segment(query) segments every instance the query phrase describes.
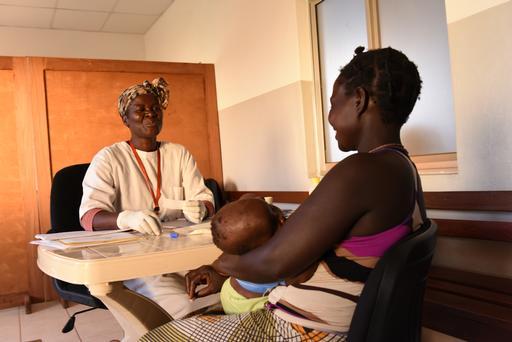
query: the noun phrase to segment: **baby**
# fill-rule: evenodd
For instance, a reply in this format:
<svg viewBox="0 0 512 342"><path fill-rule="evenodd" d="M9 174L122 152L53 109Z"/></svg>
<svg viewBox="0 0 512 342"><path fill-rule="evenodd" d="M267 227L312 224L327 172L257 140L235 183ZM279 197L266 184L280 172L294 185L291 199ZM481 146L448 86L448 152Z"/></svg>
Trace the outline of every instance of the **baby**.
<svg viewBox="0 0 512 342"><path fill-rule="evenodd" d="M276 231L284 222L285 218L281 210L275 206L268 204L261 198L246 198L227 204L212 218L211 227L213 241L217 247L226 253L241 255L263 244L271 238ZM267 299L266 292L285 282L280 282L261 284L253 283L230 277L224 283L220 293L221 303L226 314L237 314L262 309Z"/></svg>

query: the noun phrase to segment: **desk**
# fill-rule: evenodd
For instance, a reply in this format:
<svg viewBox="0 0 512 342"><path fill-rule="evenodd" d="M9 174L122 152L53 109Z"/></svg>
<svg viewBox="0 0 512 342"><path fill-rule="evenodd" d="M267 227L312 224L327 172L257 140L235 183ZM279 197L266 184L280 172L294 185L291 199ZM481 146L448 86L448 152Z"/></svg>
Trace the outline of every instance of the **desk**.
<svg viewBox="0 0 512 342"><path fill-rule="evenodd" d="M125 334L123 341L135 341L147 331L169 321L170 317L163 309L151 300L123 287L122 281L134 278L189 270L214 261L222 252L213 245L210 234L181 236L176 239L171 239L165 229L161 236L142 236L137 240L124 243L95 246L91 247L60 250L51 249L42 246L38 246L38 267L45 273L52 277L74 284L85 284L93 295L102 301L109 309L123 329Z"/></svg>

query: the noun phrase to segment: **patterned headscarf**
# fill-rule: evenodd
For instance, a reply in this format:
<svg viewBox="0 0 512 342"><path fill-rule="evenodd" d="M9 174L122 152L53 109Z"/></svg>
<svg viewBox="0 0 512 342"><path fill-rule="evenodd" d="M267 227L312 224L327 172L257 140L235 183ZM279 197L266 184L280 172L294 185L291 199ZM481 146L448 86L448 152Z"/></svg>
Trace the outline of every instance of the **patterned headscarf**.
<svg viewBox="0 0 512 342"><path fill-rule="evenodd" d="M121 117L124 117L128 108L130 104L137 96L145 94L150 94L154 95L162 109L166 109L168 104L169 91L167 88L168 84L163 77L159 77L150 82L146 80L141 84L137 84L130 87L124 90L121 94L118 99L118 110Z"/></svg>

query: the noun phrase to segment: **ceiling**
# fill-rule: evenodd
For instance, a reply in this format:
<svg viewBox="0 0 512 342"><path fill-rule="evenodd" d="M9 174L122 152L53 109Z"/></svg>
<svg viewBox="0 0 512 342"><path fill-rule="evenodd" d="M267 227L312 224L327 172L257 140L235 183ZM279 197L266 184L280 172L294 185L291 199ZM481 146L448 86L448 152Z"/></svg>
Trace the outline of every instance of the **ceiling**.
<svg viewBox="0 0 512 342"><path fill-rule="evenodd" d="M16 27L97 32L103 32L137 34L144 34L168 8L175 0L0 0L0 27Z"/></svg>

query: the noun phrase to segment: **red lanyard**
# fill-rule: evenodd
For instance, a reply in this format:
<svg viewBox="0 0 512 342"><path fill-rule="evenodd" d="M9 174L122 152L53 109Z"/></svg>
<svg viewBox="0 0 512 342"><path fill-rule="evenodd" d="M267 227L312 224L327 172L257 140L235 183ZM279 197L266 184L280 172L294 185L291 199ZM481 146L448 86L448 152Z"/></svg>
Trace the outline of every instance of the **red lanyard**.
<svg viewBox="0 0 512 342"><path fill-rule="evenodd" d="M157 185L156 196L153 190L152 185L145 168L136 150L131 141L130 140L129 144L135 157L138 164L144 176L148 189L150 192L153 199L154 205L154 211L158 213L159 209L160 209L158 204L161 193L161 167L160 158L159 143L157 150Z"/></svg>

